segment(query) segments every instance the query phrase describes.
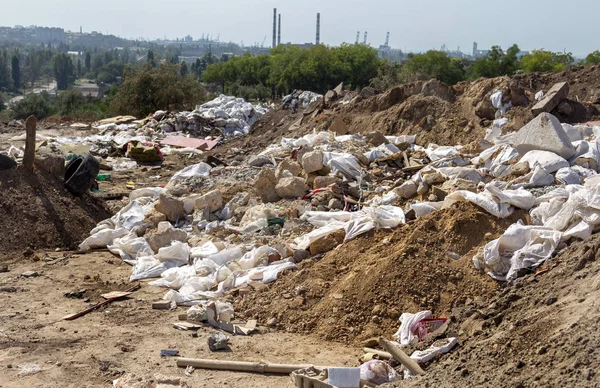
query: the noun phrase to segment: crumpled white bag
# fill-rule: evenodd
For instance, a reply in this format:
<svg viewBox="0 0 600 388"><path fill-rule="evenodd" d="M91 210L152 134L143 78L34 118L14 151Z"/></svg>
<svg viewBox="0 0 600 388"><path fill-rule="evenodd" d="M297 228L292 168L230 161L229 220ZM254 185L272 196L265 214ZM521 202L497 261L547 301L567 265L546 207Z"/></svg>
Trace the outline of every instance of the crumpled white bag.
<svg viewBox="0 0 600 388"><path fill-rule="evenodd" d="M419 322L424 319L430 319L433 317L432 312L427 310L428 311L422 311L415 314L411 313L403 313L400 318L401 325L397 332L392 336L397 339L401 345L412 345L418 341L418 337L416 333L417 326Z"/></svg>

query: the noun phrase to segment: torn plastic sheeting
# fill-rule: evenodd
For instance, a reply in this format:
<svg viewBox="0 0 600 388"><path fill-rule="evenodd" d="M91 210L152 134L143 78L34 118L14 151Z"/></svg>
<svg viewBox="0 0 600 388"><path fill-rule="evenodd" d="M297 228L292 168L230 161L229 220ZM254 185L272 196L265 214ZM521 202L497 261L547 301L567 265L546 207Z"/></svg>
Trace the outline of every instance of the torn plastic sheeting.
<svg viewBox="0 0 600 388"><path fill-rule="evenodd" d="M161 279L153 281L148 283L150 285L161 287L169 288L179 290L191 277L196 276L195 268L187 265L186 266L169 268L160 275Z"/></svg>
<svg viewBox="0 0 600 388"><path fill-rule="evenodd" d="M397 339L401 345L407 346L416 343L418 340L417 330L419 322L424 319L429 319L433 317L432 312L427 310L428 311L422 311L415 314L411 313L403 313L400 317L401 326L398 331L392 336Z"/></svg>
<svg viewBox="0 0 600 388"><path fill-rule="evenodd" d="M411 354L410 358L416 361L421 364L424 364L432 360L438 356L447 353L454 347L459 343L456 337L450 337L436 341L428 348L424 350L419 350L415 351Z"/></svg>
<svg viewBox="0 0 600 388"><path fill-rule="evenodd" d="M501 203L488 191L481 193L474 193L464 190L458 190L445 197L442 208L450 208L454 203L462 201L468 201L482 208L489 213L499 218L505 218L511 215L513 211L507 203Z"/></svg>
<svg viewBox="0 0 600 388"><path fill-rule="evenodd" d="M269 261L269 256L274 255L280 256L277 250L266 245L256 248L249 252L246 252L243 257L238 260L238 262L242 270L245 270L261 266L267 265Z"/></svg>
<svg viewBox="0 0 600 388"><path fill-rule="evenodd" d="M539 265L549 258L555 250L562 237L562 233L551 228L538 226L525 226L520 221L509 227L501 237L488 243L484 248L484 255L482 260L476 256L473 259L476 268L484 270L493 278L499 280L513 280L518 277L518 273L521 269L534 267Z"/></svg>
<svg viewBox="0 0 600 388"><path fill-rule="evenodd" d="M464 167L470 165L470 160L466 159L461 156L455 155L457 156L453 156L446 158L440 159L436 161L429 164L430 167L437 168L447 168Z"/></svg>
<svg viewBox="0 0 600 388"><path fill-rule="evenodd" d="M600 166L598 165L598 161L600 161L600 145L596 141L592 142L584 141L580 141L576 146L576 154L569 161L571 165L577 165L588 168L598 171Z"/></svg>
<svg viewBox="0 0 600 388"><path fill-rule="evenodd" d="M361 175L361 171L359 163L357 159L353 156L349 154L328 152L323 152L323 162L326 166L330 167L335 174L340 173L346 177L347 179L351 179L357 181L359 180Z"/></svg>
<svg viewBox="0 0 600 388"><path fill-rule="evenodd" d="M379 385L395 381L397 377L396 371L386 362L379 360L371 360L360 365L360 380L368 382L374 384Z"/></svg>
<svg viewBox="0 0 600 388"><path fill-rule="evenodd" d="M477 184L481 182L483 178L482 173L478 170L473 168L467 167L443 167L435 169L439 172L450 179L454 179L458 178L468 180L473 182Z"/></svg>
<svg viewBox="0 0 600 388"><path fill-rule="evenodd" d="M416 135L402 135L398 136L385 136L385 137L391 144L398 145L405 143L412 144L414 144L416 140Z"/></svg>
<svg viewBox="0 0 600 388"><path fill-rule="evenodd" d="M340 229L345 229L346 225L346 222L332 221L326 225L312 231L307 234L297 238L294 241L295 246L291 246L295 249L308 249L311 243L320 238L332 233L333 232Z"/></svg>
<svg viewBox="0 0 600 388"><path fill-rule="evenodd" d="M572 184L582 184L582 176L574 169L570 167L565 167L556 171L555 178L560 182L567 185Z"/></svg>
<svg viewBox="0 0 600 388"><path fill-rule="evenodd" d="M188 166L183 169L175 174L170 180L171 181L179 180L183 180L197 176L201 176L208 177L212 168L212 167L206 163L202 162L197 164Z"/></svg>
<svg viewBox="0 0 600 388"><path fill-rule="evenodd" d="M295 264L289 261L280 261L267 266L264 266L242 271L234 271L228 279L219 284L219 291L226 291L235 288L240 287L245 284L249 284L253 281L260 281L263 283L269 283L277 280L278 274L284 270L297 268Z"/></svg>
<svg viewBox="0 0 600 388"><path fill-rule="evenodd" d="M455 147L453 146L439 146L435 144L429 144L425 151L427 155L431 161L435 161L446 158L456 155L460 154L459 150L460 146Z"/></svg>
<svg viewBox="0 0 600 388"><path fill-rule="evenodd" d="M226 249L210 256L205 258L214 262L219 266L224 265L231 261L236 261L242 258L243 253L240 247L231 247L233 248Z"/></svg>
<svg viewBox="0 0 600 388"><path fill-rule="evenodd" d="M415 217L419 218L434 212L442 209L445 202L442 201L438 202L420 202L414 203L409 205L408 210L413 210L415 213Z"/></svg>
<svg viewBox="0 0 600 388"><path fill-rule="evenodd" d="M169 246L160 248L158 252L154 258L162 262L176 262L182 264L187 264L189 261L190 253L190 249L188 244L184 242L176 241L172 241Z"/></svg>
<svg viewBox="0 0 600 388"><path fill-rule="evenodd" d="M322 211L308 211L301 216L300 219L309 223L314 226L321 227L328 225L331 221L346 222L350 220L352 216L352 213L343 211L328 212Z"/></svg>
<svg viewBox="0 0 600 388"><path fill-rule="evenodd" d="M136 262L138 256L152 256L154 253L145 238L139 237L134 233L131 232L127 235L120 238L114 239L112 244L107 246L111 253L115 254L120 256L122 260L132 265Z"/></svg>
<svg viewBox="0 0 600 388"><path fill-rule="evenodd" d="M147 197L151 198L156 199L158 198L160 194L166 191L164 188L157 187L154 187L150 188L143 188L137 189L132 191L129 196L130 200L135 200L139 198Z"/></svg>
<svg viewBox="0 0 600 388"><path fill-rule="evenodd" d="M112 245L115 239L123 237L129 234L129 230L122 228L115 229L104 229L97 232L93 234L83 241L79 246L79 250L87 250L105 248L109 245Z"/></svg>
<svg viewBox="0 0 600 388"><path fill-rule="evenodd" d="M136 261L133 267L131 276L130 277L130 281L145 279L150 278L155 278L160 277L160 275L168 269L171 268L180 266L181 262L169 261L162 262L158 260L153 256L140 256Z"/></svg>
<svg viewBox="0 0 600 388"><path fill-rule="evenodd" d="M510 173L510 165L516 162L520 157L518 151L514 148L506 144L500 144L483 151L479 156L480 160L484 162L484 167L488 169L493 177L500 178Z"/></svg>
<svg viewBox="0 0 600 388"><path fill-rule="evenodd" d="M532 170L536 163L538 164L545 170L549 173L555 172L562 168L569 167L570 165L568 161L560 156L552 152L540 150L533 150L528 152L521 158L520 163L527 163Z"/></svg>
<svg viewBox="0 0 600 388"><path fill-rule="evenodd" d="M502 100L503 94L502 90L497 90L497 91L493 93L490 97L491 102L493 107L497 109L499 109L502 105Z"/></svg>
<svg viewBox="0 0 600 388"><path fill-rule="evenodd" d="M206 258L219 252L219 249L213 242L209 241L199 247L192 247L190 250L190 255L191 259Z"/></svg>
<svg viewBox="0 0 600 388"><path fill-rule="evenodd" d="M223 293L208 291L198 291L188 294L182 294L175 290L170 290L164 295L163 300L175 301L177 305L186 306L191 306L200 304L220 297Z"/></svg>

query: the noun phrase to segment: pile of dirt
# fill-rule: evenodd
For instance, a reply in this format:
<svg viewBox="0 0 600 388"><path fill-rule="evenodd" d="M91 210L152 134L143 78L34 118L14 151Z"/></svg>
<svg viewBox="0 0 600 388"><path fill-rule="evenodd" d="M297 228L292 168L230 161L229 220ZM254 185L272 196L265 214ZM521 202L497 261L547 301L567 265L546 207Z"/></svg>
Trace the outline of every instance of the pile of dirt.
<svg viewBox="0 0 600 388"><path fill-rule="evenodd" d="M299 263L299 270L283 276L270 286L245 296L233 298L236 311L266 323L274 318L277 327L293 332L315 333L327 340L350 342L380 335L390 336L399 328L398 318L402 312L414 312L430 308L437 316L447 316L455 306L463 304L469 299L481 298L485 300L498 289L498 284L487 275L475 270L471 258L481 244L497 237L523 214L519 212L509 219L499 220L469 203L459 203L455 207L437 212L406 224L393 231L377 230L340 246L320 259L314 258Z"/></svg>
<svg viewBox="0 0 600 388"><path fill-rule="evenodd" d="M15 253L50 248L75 248L77 243L88 237L90 231L98 222L111 216L110 212L101 201L86 195L79 197L74 196L65 189L60 181L53 176L38 170L31 173L20 168L16 169L5 170L0 173L0 229L3 234L0 240L0 258L11 256Z"/></svg>
<svg viewBox="0 0 600 388"><path fill-rule="evenodd" d="M600 363L600 334L597 329L600 313L600 233L589 239L574 243L537 271L517 280L513 286L506 288L493 298L493 303L482 301L473 301L454 310L453 322L449 328L449 333L459 337L459 346L452 352L433 362L426 370L426 375L391 386L405 387L444 386L451 380L454 386L505 386L520 387L543 386L597 386Z"/></svg>

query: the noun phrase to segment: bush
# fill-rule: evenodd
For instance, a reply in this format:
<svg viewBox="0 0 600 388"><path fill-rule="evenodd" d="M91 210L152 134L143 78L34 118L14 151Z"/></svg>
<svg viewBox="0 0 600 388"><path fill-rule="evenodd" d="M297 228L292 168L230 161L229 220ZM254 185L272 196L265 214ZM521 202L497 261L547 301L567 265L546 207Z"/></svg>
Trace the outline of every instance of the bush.
<svg viewBox="0 0 600 388"><path fill-rule="evenodd" d="M48 117L54 113L54 108L52 105L50 94L43 92L40 94L28 94L20 101L16 103L12 109L14 117L17 119L25 119L31 115L35 116L39 120Z"/></svg>
<svg viewBox="0 0 600 388"><path fill-rule="evenodd" d="M158 110L166 110L170 111L177 110L193 109L196 104L203 102L204 92L200 83L191 76L181 76L180 71L180 65L165 63L156 68L147 64L140 68L129 68L124 72L123 83L111 104L111 109L115 114L130 115L138 117L144 117Z"/></svg>

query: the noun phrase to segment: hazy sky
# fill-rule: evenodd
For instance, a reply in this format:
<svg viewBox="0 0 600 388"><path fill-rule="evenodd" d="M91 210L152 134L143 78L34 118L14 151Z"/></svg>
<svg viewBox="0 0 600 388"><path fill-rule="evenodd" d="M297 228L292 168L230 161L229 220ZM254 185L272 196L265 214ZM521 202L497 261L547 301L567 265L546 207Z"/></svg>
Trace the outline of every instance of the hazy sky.
<svg viewBox="0 0 600 388"><path fill-rule="evenodd" d="M504 48L517 42L523 50L543 48L555 51L566 49L579 57L600 48L595 27L600 10L600 2L589 0L510 0L498 1L474 0L279 0L170 0L166 1L152 0L18 0L3 3L0 13L0 26L25 25L56 26L70 30L99 31L129 38L177 38L189 34L196 39L206 33L216 37L220 33L220 40L247 44L262 43L266 35L265 46L270 45L272 40L272 10L275 6L282 15L282 42L313 42L315 38L316 13L321 12L321 42L331 45L355 41L357 31L361 31L362 42L364 31L368 31L368 43L376 47L384 43L387 30L391 33L390 44L394 48L422 51L434 48L439 49L444 43L450 50L459 47L465 52L471 52L473 41L478 41L480 50L498 44Z"/></svg>

